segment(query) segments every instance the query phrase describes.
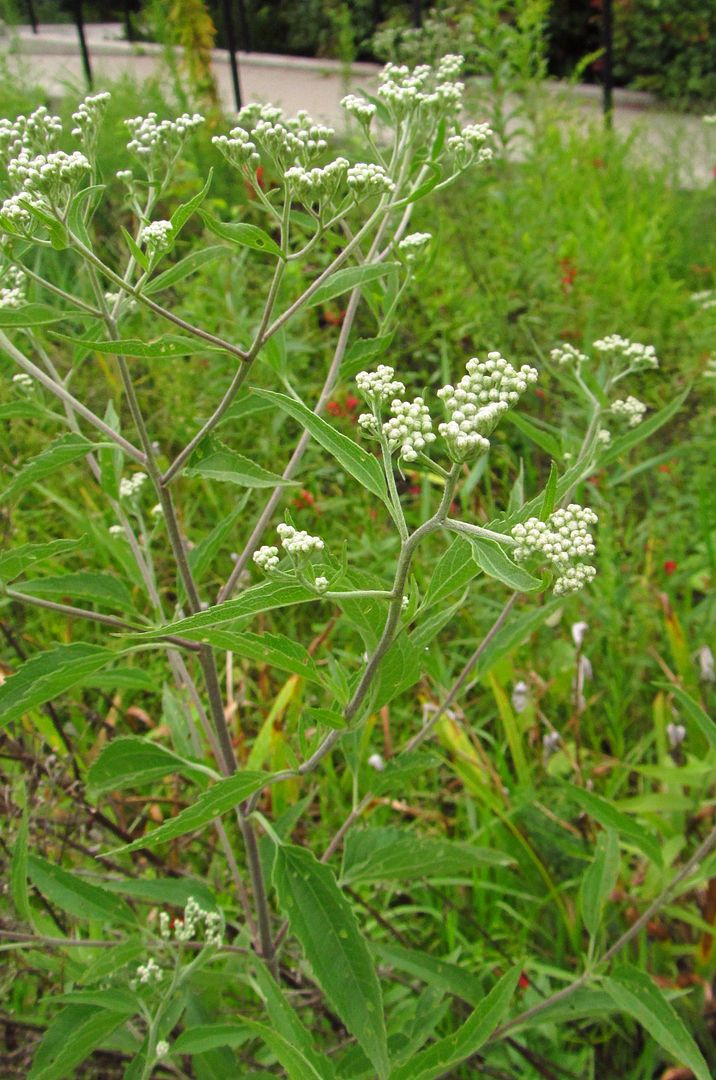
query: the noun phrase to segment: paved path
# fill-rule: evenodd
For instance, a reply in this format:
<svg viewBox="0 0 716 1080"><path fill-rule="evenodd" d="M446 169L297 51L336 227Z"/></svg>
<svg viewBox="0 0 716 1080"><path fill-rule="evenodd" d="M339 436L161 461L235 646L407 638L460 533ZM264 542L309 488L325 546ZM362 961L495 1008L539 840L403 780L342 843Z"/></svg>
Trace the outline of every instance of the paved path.
<svg viewBox="0 0 716 1080"><path fill-rule="evenodd" d="M339 62L243 52L238 55L243 100L272 101L291 113L304 108L317 119L341 129L346 119L339 103L344 93L362 87L375 90L378 65L357 62L348 73ZM702 186L713 182L716 163L716 129L706 127L699 117L660 110L650 95L618 90L615 94L614 127L619 133L635 136L633 151L636 158L656 163L679 161L679 181L686 186ZM69 85L84 93L83 69L74 25L47 25L35 36L29 26L15 27L0 38L0 50L6 52L10 71L20 79L41 84L52 96L65 93ZM152 44L131 45L122 39L122 24L91 24L85 29L96 83L104 84L126 74L141 80L161 74L163 47ZM600 122L602 96L596 87L568 87L552 81L544 85L549 97L557 97L564 105L565 123L571 116L575 123ZM213 66L223 107L230 113L234 106L230 67L226 50L213 50ZM473 80L475 89L479 91L481 80Z"/></svg>

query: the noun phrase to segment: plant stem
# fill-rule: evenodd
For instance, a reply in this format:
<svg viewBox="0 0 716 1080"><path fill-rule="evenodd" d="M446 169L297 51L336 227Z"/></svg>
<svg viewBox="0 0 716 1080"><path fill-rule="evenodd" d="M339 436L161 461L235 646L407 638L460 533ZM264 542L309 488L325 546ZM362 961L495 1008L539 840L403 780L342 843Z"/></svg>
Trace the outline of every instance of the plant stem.
<svg viewBox="0 0 716 1080"><path fill-rule="evenodd" d="M494 541L499 544L512 547L517 545L517 541L513 537L508 534L498 532L469 523L447 518L444 523L444 526L447 530Z"/></svg>

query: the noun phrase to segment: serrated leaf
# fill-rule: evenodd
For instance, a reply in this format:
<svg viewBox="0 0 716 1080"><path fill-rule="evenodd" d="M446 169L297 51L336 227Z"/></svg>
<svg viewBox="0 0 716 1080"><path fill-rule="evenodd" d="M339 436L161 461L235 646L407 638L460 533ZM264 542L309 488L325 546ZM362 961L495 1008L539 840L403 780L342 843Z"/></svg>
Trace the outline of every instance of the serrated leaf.
<svg viewBox="0 0 716 1080"><path fill-rule="evenodd" d="M675 1010L646 972L631 968L621 968L603 980L603 986L618 1007L632 1016L654 1039L657 1043L680 1063L690 1069L697 1080L711 1080L713 1074L703 1057L694 1039Z"/></svg>
<svg viewBox="0 0 716 1080"><path fill-rule="evenodd" d="M125 1019L123 1015L104 1009L81 1005L72 1005L62 1010L49 1026L34 1056L32 1065L26 1080L65 1080L74 1073L75 1067L83 1062Z"/></svg>
<svg viewBox="0 0 716 1080"><path fill-rule="evenodd" d="M327 1080L336 1074L329 1059L315 1052L311 1034L303 1024L281 988L263 963L256 961L255 978L273 1029L302 1054L319 1075Z"/></svg>
<svg viewBox="0 0 716 1080"><path fill-rule="evenodd" d="M469 539L472 546L472 555L477 564L485 573L501 582L517 592L526 593L542 589L543 585L541 580L534 577L512 560L504 551L498 543L489 540L470 536Z"/></svg>
<svg viewBox="0 0 716 1080"><path fill-rule="evenodd" d="M336 459L343 468L366 489L387 503L388 499L385 479L381 467L376 459L359 445L335 429L303 404L285 395L271 391L255 389L254 393L271 402L298 421L321 446Z"/></svg>
<svg viewBox="0 0 716 1080"><path fill-rule="evenodd" d="M60 539L39 544L23 544L14 549L0 554L0 579L8 584L30 567L42 562L86 546L87 541L85 536L78 539Z"/></svg>
<svg viewBox="0 0 716 1080"><path fill-rule="evenodd" d="M195 765L155 742L136 736L129 735L115 738L104 749L88 770L87 782L94 795L131 787L139 787L173 773L194 777L206 774L206 770Z"/></svg>
<svg viewBox="0 0 716 1080"><path fill-rule="evenodd" d="M215 647L233 652L237 658L245 658L295 674L312 682L321 684L323 680L314 660L305 648L299 642L280 634L264 633L260 634L242 633L233 631L207 630L203 635L202 640Z"/></svg>
<svg viewBox="0 0 716 1080"><path fill-rule="evenodd" d="M346 292L373 282L393 271L401 269L399 263L381 263L372 265L351 266L337 270L318 288L306 302L306 306L315 306L329 301Z"/></svg>
<svg viewBox="0 0 716 1080"><path fill-rule="evenodd" d="M424 878L469 876L478 867L508 865L513 861L499 852L454 841L419 836L414 832L407 833L395 828L366 828L349 833L345 841L341 879L344 884L365 881L419 880Z"/></svg>
<svg viewBox="0 0 716 1080"><path fill-rule="evenodd" d="M435 1080L458 1066L478 1050L488 1039L505 1015L515 991L521 972L518 966L502 977L464 1024L460 1026L454 1034L439 1040L427 1049L413 1056L411 1061L391 1071L389 1080Z"/></svg>
<svg viewBox="0 0 716 1080"><path fill-rule="evenodd" d="M200 212L202 219L209 230L216 235L234 244L246 247L284 260L284 255L278 245L262 228L246 223L224 223L204 212Z"/></svg>
<svg viewBox="0 0 716 1080"><path fill-rule="evenodd" d="M591 937L595 936L600 926L603 909L616 883L619 869L619 851L617 833L610 828L598 834L594 858L583 878L580 890L582 916L584 924Z"/></svg>
<svg viewBox="0 0 716 1080"><path fill-rule="evenodd" d="M88 675L106 666L114 659L116 654L111 650L84 642L58 646L44 653L37 654L28 660L0 686L0 727L12 722L28 711L53 699L75 685Z"/></svg>
<svg viewBox="0 0 716 1080"><path fill-rule="evenodd" d="M183 470L184 475L202 477L250 488L270 488L296 486L296 481L285 480L280 476L267 470L213 438L209 438L197 447Z"/></svg>
<svg viewBox="0 0 716 1080"><path fill-rule="evenodd" d="M85 349L104 354L145 359L163 359L194 355L201 352L212 352L221 351L195 338L186 338L176 335L166 335L153 342L147 342L136 339L94 340L84 340L80 343ZM78 345L77 339L55 332L52 336L57 339L73 345Z"/></svg>
<svg viewBox="0 0 716 1080"><path fill-rule="evenodd" d="M31 853L28 857L28 872L30 879L41 894L52 903L76 918L87 920L91 919L106 923L120 922L132 924L136 921L131 910L120 898L51 862Z"/></svg>
<svg viewBox="0 0 716 1080"><path fill-rule="evenodd" d="M142 640L177 633L199 642L203 641L202 633L212 628L250 618L259 613L277 608L317 600L316 594L297 582L281 580L268 580L248 589L235 598L209 608L196 614L163 627L158 628L142 635Z"/></svg>
<svg viewBox="0 0 716 1080"><path fill-rule="evenodd" d="M226 255L226 248L222 245L214 245L208 247L195 250L164 271L153 278L142 287L142 295L152 295L160 291L174 286L206 265Z"/></svg>
<svg viewBox="0 0 716 1080"><path fill-rule="evenodd" d="M341 376L347 379L353 378L355 374L388 350L395 336L395 331L369 339L359 339L352 344L347 351L341 365Z"/></svg>
<svg viewBox="0 0 716 1080"><path fill-rule="evenodd" d="M42 480L87 455L95 446L80 434L68 433L57 438L39 454L27 461L0 495L1 499L6 500L11 497L15 498L35 483Z"/></svg>
<svg viewBox="0 0 716 1080"><path fill-rule="evenodd" d="M281 845L276 849L273 877L280 904L288 919L291 932L299 941L321 989L349 1031L354 1035L381 1078L388 1076L389 1066L381 991L371 956L358 927L353 911L339 888L329 867L319 863L309 851L292 845Z"/></svg>
<svg viewBox="0 0 716 1080"><path fill-rule="evenodd" d="M370 948L379 959L397 969L417 978L442 992L457 997L474 1006L478 1006L485 996L481 980L477 976L466 970L464 966L421 951L417 949L401 947L392 942L388 943L377 943Z"/></svg>
<svg viewBox="0 0 716 1080"><path fill-rule="evenodd" d="M243 1023L253 1035L260 1038L273 1053L285 1071L289 1080L326 1080L326 1074L318 1071L299 1049L281 1034L269 1027L256 1021L245 1019Z"/></svg>
<svg viewBox="0 0 716 1080"><path fill-rule="evenodd" d="M80 600L93 602L100 607L107 606L119 609L125 612L133 607L131 593L124 582L106 572L81 572L22 581L21 591L28 595L40 597L53 597L66 598L73 602Z"/></svg>
<svg viewBox="0 0 716 1080"><path fill-rule="evenodd" d="M663 854L658 842L649 832L630 817L617 809L607 799L569 783L568 788L570 798L605 828L614 829L632 842L645 855L659 867L663 866Z"/></svg>
<svg viewBox="0 0 716 1080"><path fill-rule="evenodd" d="M421 607L425 609L439 604L453 593L465 587L481 571L472 557L472 546L468 540L459 534L453 540L436 565Z"/></svg>
<svg viewBox="0 0 716 1080"><path fill-rule="evenodd" d="M210 788L200 794L192 804L151 832L129 844L113 850L107 854L127 853L135 850L154 847L160 844L195 831L234 808L271 780L270 773L265 773L241 771L216 783Z"/></svg>

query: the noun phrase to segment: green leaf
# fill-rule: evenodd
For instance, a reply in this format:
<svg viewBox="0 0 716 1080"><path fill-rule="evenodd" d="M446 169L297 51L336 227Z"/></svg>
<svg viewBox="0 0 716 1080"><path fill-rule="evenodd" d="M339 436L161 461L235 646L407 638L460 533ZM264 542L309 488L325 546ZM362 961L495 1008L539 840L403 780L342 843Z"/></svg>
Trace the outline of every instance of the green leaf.
<svg viewBox="0 0 716 1080"><path fill-rule="evenodd" d="M115 657L115 653L111 650L84 642L58 646L44 653L37 654L28 660L0 686L0 727L12 722L30 710L53 699L79 682L85 677L110 663Z"/></svg>
<svg viewBox="0 0 716 1080"><path fill-rule="evenodd" d="M32 919L27 886L28 866L28 808L25 804L20 825L13 846L10 870L10 889L14 906L19 918L26 923L31 923Z"/></svg>
<svg viewBox="0 0 716 1080"><path fill-rule="evenodd" d="M558 475L558 469L554 461L552 461L548 481L544 490L541 508L539 516L541 521L546 521L552 513L556 504Z"/></svg>
<svg viewBox="0 0 716 1080"><path fill-rule="evenodd" d="M202 640L218 648L233 652L236 658L245 658L301 676L311 682L322 684L323 680L314 660L305 648L299 642L280 634L265 633L257 634L215 630L209 630L204 633Z"/></svg>
<svg viewBox="0 0 716 1080"><path fill-rule="evenodd" d="M545 431L535 423L522 414L510 408L506 414L506 419L533 442L547 453L553 459L561 460L562 452L559 441L552 435Z"/></svg>
<svg viewBox="0 0 716 1080"><path fill-rule="evenodd" d="M508 865L513 861L506 856L487 848L479 848L466 843L424 837L394 828L367 828L349 833L345 843L341 879L343 884L365 881L413 880L427 878L468 876L478 867Z"/></svg>
<svg viewBox="0 0 716 1080"><path fill-rule="evenodd" d="M200 191L187 202L179 206L171 216L172 232L172 244L175 242L183 227L192 215L197 211L204 201L209 190L213 176L213 169L210 169L205 183Z"/></svg>
<svg viewBox="0 0 716 1080"><path fill-rule="evenodd" d="M449 547L441 557L434 569L421 609L425 609L439 604L450 595L466 586L480 572L472 556L472 545L465 537L458 535L452 541Z"/></svg>
<svg viewBox="0 0 716 1080"><path fill-rule="evenodd" d="M191 456L183 471L185 475L203 477L251 488L268 488L296 486L296 481L287 480L263 468L225 445L215 438L209 437L200 444Z"/></svg>
<svg viewBox="0 0 716 1080"><path fill-rule="evenodd" d="M672 419L675 414L680 410L691 390L689 385L684 391L663 408L647 418L623 435L613 439L609 446L599 458L600 467L606 466L626 452L652 435Z"/></svg>
<svg viewBox="0 0 716 1080"><path fill-rule="evenodd" d="M68 229L87 247L91 249L93 245L87 227L90 222L99 203L102 194L106 189L106 185L91 185L77 192L72 198L67 218ZM83 205L91 198L90 204L86 212Z"/></svg>
<svg viewBox="0 0 716 1080"><path fill-rule="evenodd" d="M192 804L151 832L129 844L113 850L107 854L127 853L138 849L151 848L199 829L214 819L226 813L242 802L271 780L269 773L241 771L216 783L210 788L200 794Z"/></svg>
<svg viewBox="0 0 716 1080"><path fill-rule="evenodd" d="M333 1077L335 1072L329 1059L314 1050L311 1034L303 1024L281 988L263 963L257 960L255 975L257 985L274 1031L298 1050L313 1067L320 1077Z"/></svg>
<svg viewBox="0 0 716 1080"><path fill-rule="evenodd" d="M341 365L341 377L348 379L352 378L367 365L386 352L391 345L395 336L395 331L369 339L359 339L353 343L347 351Z"/></svg>
<svg viewBox="0 0 716 1080"><path fill-rule="evenodd" d="M51 323L59 323L66 319L75 319L78 314L74 311L60 311L56 308L52 308L44 303L26 303L20 308L0 308L0 326L45 326Z"/></svg>
<svg viewBox="0 0 716 1080"><path fill-rule="evenodd" d="M129 250L131 255L144 272L148 273L150 269L150 262L148 257L125 227L121 225L121 232Z"/></svg>
<svg viewBox="0 0 716 1080"><path fill-rule="evenodd" d="M237 499L236 504L228 513L221 517L217 525L192 548L188 554L189 566L195 579L200 580L208 568L223 542L227 540L235 528L237 520L244 509L251 493L247 491Z"/></svg>
<svg viewBox="0 0 716 1080"><path fill-rule="evenodd" d="M615 830L628 839L659 867L663 866L663 854L658 842L646 829L624 813L614 808L610 802L600 796L569 783L568 788L570 798L605 828Z"/></svg>
<svg viewBox="0 0 716 1080"><path fill-rule="evenodd" d="M395 697L415 685L421 674L421 664L425 654L424 647L419 647L406 635L402 634L395 639L380 662L375 683L374 691L370 699L371 710L378 710L387 704Z"/></svg>
<svg viewBox="0 0 716 1080"><path fill-rule="evenodd" d="M521 973L520 967L516 967L501 978L493 989L475 1009L466 1022L453 1034L437 1041L427 1049L413 1056L411 1061L391 1071L389 1080L435 1080L455 1068L476 1052L488 1039L507 1012Z"/></svg>
<svg viewBox="0 0 716 1080"><path fill-rule="evenodd" d="M633 1017L654 1039L657 1043L680 1063L690 1069L697 1080L711 1080L713 1074L704 1059L694 1039L675 1010L646 972L631 968L621 968L603 980L603 986L619 1008Z"/></svg>
<svg viewBox="0 0 716 1080"><path fill-rule="evenodd" d="M28 871L30 879L42 895L52 903L76 918L86 920L91 919L106 923L119 922L132 924L136 921L131 910L120 898L51 862L30 853L28 857Z"/></svg>
<svg viewBox="0 0 716 1080"><path fill-rule="evenodd" d="M97 456L100 470L100 484L103 491L116 501L120 499L119 493L124 461L124 455L120 447L113 443L100 449ZM114 431L119 433L121 428L120 419L111 399L105 410L104 421Z"/></svg>
<svg viewBox="0 0 716 1080"><path fill-rule="evenodd" d="M315 306L325 303L350 290L367 285L393 271L401 269L399 263L381 263L376 265L370 265L352 266L338 270L329 277L313 294L307 301L307 306Z"/></svg>
<svg viewBox="0 0 716 1080"><path fill-rule="evenodd" d="M135 339L97 340L81 341L84 348L100 353L132 358L151 359L159 358L163 359L194 355L201 352L214 352L221 351L195 338L187 338L176 335L165 335L151 343ZM51 335L57 339L73 345L78 344L77 339L56 332Z"/></svg>
<svg viewBox="0 0 716 1080"><path fill-rule="evenodd" d="M36 402L27 400L20 400L18 401L13 401L0 405L0 420L5 420L18 418L27 419L40 419L44 418L46 414L43 410Z"/></svg>
<svg viewBox="0 0 716 1080"><path fill-rule="evenodd" d="M0 580L9 583L21 574L29 567L34 567L38 563L51 559L86 546L86 536L75 540L65 539L60 539L39 544L23 544L10 551L0 553Z"/></svg>
<svg viewBox="0 0 716 1080"><path fill-rule="evenodd" d="M121 1013L127 1016L133 1015L137 1010L137 1002L135 994L129 990L118 987L114 988L70 991L53 997L50 1003L59 1002L67 1004L88 1005Z"/></svg>
<svg viewBox="0 0 716 1080"><path fill-rule="evenodd" d="M173 773L191 776L206 775L206 769L195 765L155 742L136 736L129 735L115 738L103 750L88 771L87 782L94 794L120 790L129 787L138 787Z"/></svg>
<svg viewBox="0 0 716 1080"><path fill-rule="evenodd" d="M373 775L370 782L370 789L376 794L405 792L406 786L419 777L423 777L431 769L437 768L441 763L440 758L423 750L419 750L400 754L386 762L384 770Z"/></svg>
<svg viewBox="0 0 716 1080"><path fill-rule="evenodd" d="M514 562L505 552L499 544L490 540L470 536L469 539L472 546L472 554L475 561L486 574L500 581L515 591L525 593L543 589L543 583Z"/></svg>
<svg viewBox="0 0 716 1080"><path fill-rule="evenodd" d="M31 596L68 598L72 601L83 600L93 602L98 606L107 606L119 609L125 612L133 607L131 593L124 582L106 572L90 572L80 572L36 579L22 582L21 591Z"/></svg>
<svg viewBox="0 0 716 1080"><path fill-rule="evenodd" d="M679 686L664 683L660 684L670 691L688 718L697 726L708 742L710 747L716 749L716 724L696 701Z"/></svg>
<svg viewBox="0 0 716 1080"><path fill-rule="evenodd" d="M141 640L176 633L200 642L204 641L202 633L212 628L250 618L262 612L291 605L316 600L316 594L306 588L298 582L282 580L268 580L248 589L237 597L166 626L155 629L141 636Z"/></svg>
<svg viewBox="0 0 716 1080"><path fill-rule="evenodd" d="M284 260L284 255L278 245L262 228L246 223L224 223L204 212L200 212L203 221L207 228L216 235L234 244L246 247Z"/></svg>
<svg viewBox="0 0 716 1080"><path fill-rule="evenodd" d="M131 878L105 879L101 885L107 891L151 904L162 904L183 908L192 896L205 911L219 911L216 898L204 882L192 877L147 879Z"/></svg>
<svg viewBox="0 0 716 1080"><path fill-rule="evenodd" d="M600 925L604 906L615 886L619 870L619 850L617 833L610 828L598 834L594 859L584 876L581 884L580 893L582 915L584 924L591 937L596 935Z"/></svg>
<svg viewBox="0 0 716 1080"><path fill-rule="evenodd" d="M202 1024L185 1031L170 1043L170 1051L171 1055L190 1054L200 1054L216 1048L225 1046L234 1047L240 1046L253 1036L245 1023L227 1023L223 1024Z"/></svg>
<svg viewBox="0 0 716 1080"><path fill-rule="evenodd" d="M109 1010L82 1005L71 1005L62 1010L49 1026L35 1054L27 1080L65 1080L74 1074L75 1067L82 1063L126 1019L123 1015Z"/></svg>
<svg viewBox="0 0 716 1080"><path fill-rule="evenodd" d="M15 498L35 483L42 480L88 454L94 447L90 441L78 434L68 433L57 438L42 452L25 463L0 496L3 499Z"/></svg>
<svg viewBox="0 0 716 1080"><path fill-rule="evenodd" d="M485 996L481 980L462 965L451 962L413 948L408 949L391 943L377 943L371 947L374 954L383 962L420 980L444 993L457 997L474 1006L478 1006Z"/></svg>
<svg viewBox="0 0 716 1080"><path fill-rule="evenodd" d="M347 727L347 723L342 714L331 709L318 707L310 707L303 710L304 717L314 723L323 725L334 730Z"/></svg>
<svg viewBox="0 0 716 1080"><path fill-rule="evenodd" d="M389 1067L381 992L373 962L352 910L338 886L331 870L318 862L308 850L291 845L280 845L276 850L273 875L280 905L288 918L290 929L299 941L320 987L350 1033L354 1035L381 1078L387 1077Z"/></svg>
<svg viewBox="0 0 716 1080"><path fill-rule="evenodd" d="M560 598L554 598L545 604L510 621L502 627L483 651L473 670L472 679L482 679L505 656L539 628L560 606Z"/></svg>
<svg viewBox="0 0 716 1080"><path fill-rule="evenodd" d="M226 248L222 245L215 245L195 250L161 273L142 286L142 295L152 295L162 290L172 287L206 265L226 255Z"/></svg>
<svg viewBox="0 0 716 1080"><path fill-rule="evenodd" d="M242 1022L252 1033L266 1044L276 1057L288 1076L289 1080L326 1080L328 1073L324 1072L319 1072L316 1068L295 1045L278 1032L267 1026L256 1021L246 1019Z"/></svg>
<svg viewBox="0 0 716 1080"><path fill-rule="evenodd" d="M335 429L303 404L287 396L272 391L255 389L254 393L271 402L298 421L321 446L336 459L343 468L366 489L388 504L388 498L386 484L382 470L377 460L359 445Z"/></svg>
<svg viewBox="0 0 716 1080"><path fill-rule="evenodd" d="M437 162L429 161L425 160L424 165L431 172L431 176L417 187L413 192L398 202L393 204L393 209L400 209L424 197L432 191L440 181L442 174L441 168Z"/></svg>

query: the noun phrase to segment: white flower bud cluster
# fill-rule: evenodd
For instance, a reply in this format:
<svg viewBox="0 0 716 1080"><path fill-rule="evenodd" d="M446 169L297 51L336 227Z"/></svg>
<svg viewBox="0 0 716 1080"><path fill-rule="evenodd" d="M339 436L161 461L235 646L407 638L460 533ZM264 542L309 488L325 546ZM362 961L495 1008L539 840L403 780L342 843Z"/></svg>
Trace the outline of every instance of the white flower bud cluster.
<svg viewBox="0 0 716 1080"><path fill-rule="evenodd" d="M86 156L78 150L68 154L63 151L53 151L48 154L32 155L31 151L24 149L8 163L7 169L8 177L14 186L29 192L51 192L56 193L64 187L70 187L83 177L84 173L90 169L90 163Z"/></svg>
<svg viewBox="0 0 716 1080"><path fill-rule="evenodd" d="M155 1050L155 1055L158 1060L168 1055L170 1048L169 1043L165 1040L160 1040L156 1043Z"/></svg>
<svg viewBox="0 0 716 1080"><path fill-rule="evenodd" d="M281 523L276 527L283 547L288 554L299 559L314 552L323 551L325 542L319 537L310 535L304 530L297 530L292 526L286 523Z"/></svg>
<svg viewBox="0 0 716 1080"><path fill-rule="evenodd" d="M468 125L455 134L449 137L446 144L449 151L454 155L457 167L463 169L472 164L482 164L492 159L493 155L492 149L484 145L493 133L488 123L477 123Z"/></svg>
<svg viewBox="0 0 716 1080"><path fill-rule="evenodd" d="M132 137L127 144L127 149L151 165L165 157L204 122L204 117L197 113L191 115L185 113L173 120L158 121L156 112L151 112L144 116L139 116L125 120L125 124L129 130Z"/></svg>
<svg viewBox="0 0 716 1080"><path fill-rule="evenodd" d="M147 479L147 475L143 472L139 471L128 477L121 478L119 486L119 493L121 498L130 499L137 495Z"/></svg>
<svg viewBox="0 0 716 1080"><path fill-rule="evenodd" d="M371 413L364 413L359 415L358 420L358 424L364 434L368 437L378 437L380 429L380 423L376 417Z"/></svg>
<svg viewBox="0 0 716 1080"><path fill-rule="evenodd" d="M395 191L395 183L389 176L383 166L373 163L358 163L348 168L346 177L347 185L356 198L364 197L368 195L388 193Z"/></svg>
<svg viewBox="0 0 716 1080"><path fill-rule="evenodd" d="M392 417L383 424L382 431L387 440L391 452L399 447L399 457L408 462L415 461L419 455L436 437L432 429L432 422L429 410L422 397L416 397L412 403L395 399L391 405Z"/></svg>
<svg viewBox="0 0 716 1080"><path fill-rule="evenodd" d="M23 390L30 390L34 388L34 380L27 372L19 372L14 374L12 380L14 384Z"/></svg>
<svg viewBox="0 0 716 1080"><path fill-rule="evenodd" d="M220 946L223 941L223 921L221 915L215 912L208 912L201 908L195 898L190 896L185 906L183 919L175 919L172 927L167 912L160 913L160 934L166 940L170 940L173 929L174 939L179 942L197 941L202 925L206 944Z"/></svg>
<svg viewBox="0 0 716 1080"><path fill-rule="evenodd" d="M349 94L342 99L340 103L347 113L355 117L364 126L369 126L377 110L374 104L365 100L365 99L352 94Z"/></svg>
<svg viewBox="0 0 716 1080"><path fill-rule="evenodd" d="M319 592L323 592L327 590L329 584L328 579L324 576L317 576L314 582L314 586Z"/></svg>
<svg viewBox="0 0 716 1080"><path fill-rule="evenodd" d="M356 385L365 399L372 403L378 403L391 400L405 392L405 385L398 380L394 379L395 372L393 367L380 364L373 372L363 371L358 373L355 378Z"/></svg>
<svg viewBox="0 0 716 1080"><path fill-rule="evenodd" d="M465 62L464 57L460 54L451 54L449 53L440 58L437 64L436 73L436 78L441 81L455 78L461 73Z"/></svg>
<svg viewBox="0 0 716 1080"><path fill-rule="evenodd" d="M102 118L111 96L108 92L103 92L93 95L87 96L72 115L72 119L76 126L72 130L72 135L82 140L85 145L89 145L93 143Z"/></svg>
<svg viewBox="0 0 716 1080"><path fill-rule="evenodd" d="M693 303L697 304L702 311L704 311L716 308L716 290L703 290L692 294L690 298Z"/></svg>
<svg viewBox="0 0 716 1080"><path fill-rule="evenodd" d="M566 366L579 368L582 363L588 362L588 356L569 343L564 344L554 348L550 352L550 358L560 366L566 367Z"/></svg>
<svg viewBox="0 0 716 1080"><path fill-rule="evenodd" d="M325 166L308 169L301 165L292 166L284 174L284 178L289 188L305 205L310 206L317 202L332 200L345 180L349 167L349 162L344 157L339 157Z"/></svg>
<svg viewBox="0 0 716 1080"><path fill-rule="evenodd" d="M124 527L120 524L114 524L109 527L108 531L111 536L116 537L123 536L125 533Z"/></svg>
<svg viewBox="0 0 716 1080"><path fill-rule="evenodd" d="M171 222L167 220L158 220L147 224L141 230L139 236L140 244L145 247L150 255L166 250L170 247L173 231L173 227Z"/></svg>
<svg viewBox="0 0 716 1080"><path fill-rule="evenodd" d="M280 559L277 546L263 545L254 552L252 557L255 564L266 573L270 573L278 567Z"/></svg>
<svg viewBox="0 0 716 1080"><path fill-rule="evenodd" d="M654 346L633 342L618 335L614 334L594 342L593 347L599 352L606 355L611 355L626 362L632 370L656 369L659 365Z"/></svg>
<svg viewBox="0 0 716 1080"><path fill-rule="evenodd" d="M255 169L259 166L261 159L255 143L251 139L249 134L242 126L231 129L228 136L222 135L212 137L212 142L232 165L240 167L246 165Z"/></svg>
<svg viewBox="0 0 716 1080"><path fill-rule="evenodd" d="M605 447L609 446L612 440L612 436L610 431L605 428L600 428L597 433L597 440L601 445Z"/></svg>
<svg viewBox="0 0 716 1080"><path fill-rule="evenodd" d="M591 509L582 507L578 504L570 504L567 508L555 510L546 522L534 517L513 527L512 534L518 545L512 550L516 561L523 562L540 556L560 572L553 586L556 595L577 591L594 578L596 571L594 567L580 562L570 566L574 561L593 555L596 549L589 527L597 523L598 517Z"/></svg>
<svg viewBox="0 0 716 1080"><path fill-rule="evenodd" d="M394 123L410 115L419 118L432 119L440 117L453 118L460 111L465 85L454 80L463 59L452 56L434 70L430 65L419 65L412 69L405 65L387 64L379 76L381 84L377 93L386 106Z"/></svg>
<svg viewBox="0 0 716 1080"><path fill-rule="evenodd" d="M124 314L137 311L139 307L138 301L124 292L120 291L105 291L104 298L111 311L117 308L121 309L118 314Z"/></svg>
<svg viewBox="0 0 716 1080"><path fill-rule="evenodd" d="M6 198L0 208L0 213L7 221L13 229L28 233L32 230L35 220L27 206L34 206L42 208L43 204L41 198L35 193L24 191Z"/></svg>
<svg viewBox="0 0 716 1080"><path fill-rule="evenodd" d="M136 972L139 984L149 984L153 981L159 983L163 977L163 971L152 957L150 958L145 965L139 965Z"/></svg>
<svg viewBox="0 0 716 1080"><path fill-rule="evenodd" d="M26 279L20 267L8 266L4 269L2 277L3 285L0 289L0 308L13 309L20 307L26 300Z"/></svg>
<svg viewBox="0 0 716 1080"><path fill-rule="evenodd" d="M611 411L614 415L627 420L630 427L638 426L642 421L647 410L647 406L634 396L630 395L625 399L619 399L614 401L611 406Z"/></svg>
<svg viewBox="0 0 716 1080"><path fill-rule="evenodd" d="M534 383L538 376L537 370L526 364L516 370L498 351L489 352L485 362L473 357L467 364L467 373L455 387L449 384L438 391L448 414L447 422L439 425L439 432L447 442L450 455L456 462L462 462L489 449L488 437L493 431L504 412L517 403L529 384Z"/></svg>
<svg viewBox="0 0 716 1080"><path fill-rule="evenodd" d="M58 116L50 114L45 106L41 106L28 116L20 115L13 121L0 119L0 151L7 159L15 157L24 149L36 153L45 153L55 148L63 129L62 121Z"/></svg>
<svg viewBox="0 0 716 1080"><path fill-rule="evenodd" d="M273 106L251 103L240 110L238 117L238 125L230 131L229 136L216 136L211 140L230 162L237 167L250 167L254 169L260 164L262 151L281 172L296 164L306 167L327 149L329 140L335 133L333 128L314 122L305 110L301 110L293 117L284 119L282 109Z"/></svg>
<svg viewBox="0 0 716 1080"><path fill-rule="evenodd" d="M417 232L408 235L399 241L398 245L398 249L408 263L413 263L418 256L424 252L432 239L432 234Z"/></svg>

